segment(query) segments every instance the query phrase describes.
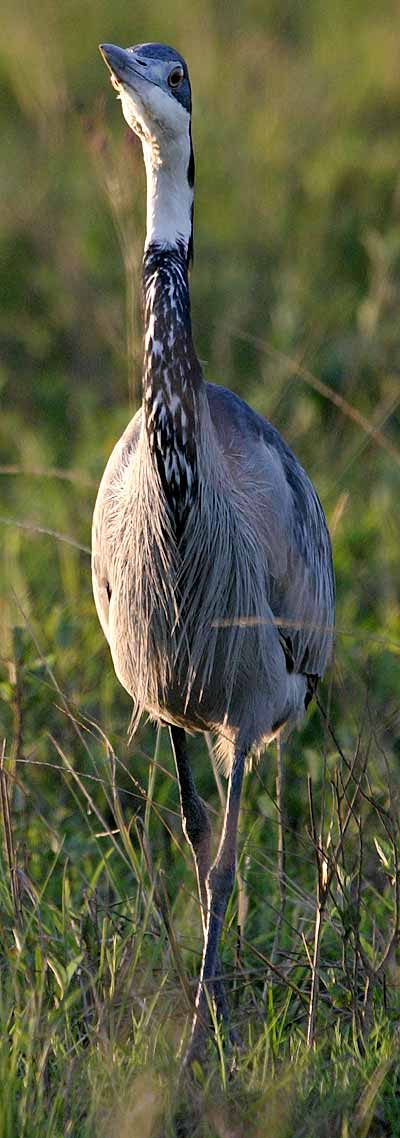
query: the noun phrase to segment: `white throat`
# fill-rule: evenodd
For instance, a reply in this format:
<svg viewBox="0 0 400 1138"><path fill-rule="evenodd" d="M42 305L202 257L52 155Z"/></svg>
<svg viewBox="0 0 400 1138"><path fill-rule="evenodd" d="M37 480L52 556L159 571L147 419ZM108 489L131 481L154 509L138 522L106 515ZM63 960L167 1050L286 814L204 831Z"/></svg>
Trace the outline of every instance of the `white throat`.
<svg viewBox="0 0 400 1138"><path fill-rule="evenodd" d="M147 227L145 249L153 242L168 246L176 246L178 242L183 242L187 250L191 236L192 224L193 186L189 186L188 173L191 150L189 130L177 139L164 139L162 148L155 139L142 139L143 151L147 177Z"/></svg>

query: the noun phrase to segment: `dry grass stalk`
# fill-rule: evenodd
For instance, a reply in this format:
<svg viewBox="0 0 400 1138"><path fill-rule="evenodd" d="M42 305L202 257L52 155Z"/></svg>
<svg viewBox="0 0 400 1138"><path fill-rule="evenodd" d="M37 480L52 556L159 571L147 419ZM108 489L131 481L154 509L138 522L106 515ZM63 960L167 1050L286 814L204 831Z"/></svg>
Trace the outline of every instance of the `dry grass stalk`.
<svg viewBox="0 0 400 1138"><path fill-rule="evenodd" d="M284 769L282 759L282 747L280 735L277 739L277 761L276 794L278 817L278 826L277 871L280 901L271 955L271 960L274 964L278 956L280 938L284 920L286 904L286 862L285 839L285 828L286 824L285 815L284 788Z"/></svg>
<svg viewBox="0 0 400 1138"><path fill-rule="evenodd" d="M5 768L5 753L6 745L4 740L0 757L0 797L6 855L10 874L11 890L15 922L18 929L22 927L22 910L17 867L14 847L11 817L7 774Z"/></svg>
<svg viewBox="0 0 400 1138"><path fill-rule="evenodd" d="M334 875L337 871L339 860L343 853L345 837L350 823L355 816L355 806L361 790L361 784L365 774L369 753L369 745L367 745L359 773L356 773L360 751L360 736L359 738L351 764L345 763L348 771L346 782L336 786L336 810L338 822L339 836L331 853L330 850L333 818L330 824L326 843L324 844L322 818L319 830L317 826L311 778L308 779L308 787L310 822L310 836L313 844L317 869L317 889L310 998L309 1002L307 1028L307 1046L312 1047L315 1042L316 1021L318 1005L320 978L320 958L321 938L323 918ZM342 808L345 804L345 814L342 818ZM348 793L352 784L354 789Z"/></svg>

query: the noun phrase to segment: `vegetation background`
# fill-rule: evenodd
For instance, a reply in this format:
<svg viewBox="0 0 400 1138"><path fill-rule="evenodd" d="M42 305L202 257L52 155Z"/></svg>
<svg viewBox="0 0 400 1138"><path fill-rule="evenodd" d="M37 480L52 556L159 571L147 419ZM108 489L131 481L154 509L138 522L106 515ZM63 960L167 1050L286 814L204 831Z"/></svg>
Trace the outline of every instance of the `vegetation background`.
<svg viewBox="0 0 400 1138"><path fill-rule="evenodd" d="M1 300L1 554L0 719L4 748L0 777L4 835L0 867L0 1138L137 1138L190 1134L210 1138L396 1135L400 1134L398 793L399 775L400 176L400 10L396 0L367 5L361 0L243 0L234 6L221 0L170 0L170 4L41 0L4 1L0 53L2 161L0 228ZM197 347L207 376L236 390L280 428L318 487L332 531L338 596L336 661L321 696L329 724L315 705L285 750L285 815L277 813L273 748L247 780L241 823L239 888L231 904L223 950L233 1014L244 1044L229 1079L230 1057L221 1042L189 1086L178 1082L177 1050L197 972L201 937L192 866L181 835L178 800L167 735L145 725L128 745L129 700L117 683L92 602L88 551L94 495L106 458L140 397L141 333L139 278L144 229L144 176L139 145L123 123L97 49L99 40L129 44L150 39L171 42L188 58L192 78L197 176L193 317ZM222 791L201 739L190 742L199 788L217 819ZM285 837L286 863L276 854Z"/></svg>

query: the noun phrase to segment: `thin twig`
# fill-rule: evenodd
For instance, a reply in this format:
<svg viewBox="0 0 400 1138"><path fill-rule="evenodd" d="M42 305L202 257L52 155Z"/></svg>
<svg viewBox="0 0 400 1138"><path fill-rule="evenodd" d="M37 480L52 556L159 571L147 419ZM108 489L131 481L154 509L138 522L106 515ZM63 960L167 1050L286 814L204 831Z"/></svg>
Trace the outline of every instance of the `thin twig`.
<svg viewBox="0 0 400 1138"><path fill-rule="evenodd" d="M0 475L13 476L21 476L60 480L96 489L97 485L96 481L92 479L85 473L78 470L69 470L58 468L28 467L11 464L6 465L2 464L0 467Z"/></svg>
<svg viewBox="0 0 400 1138"><path fill-rule="evenodd" d="M298 360L293 360L286 355L269 346L265 341L253 335L231 327L232 333L239 339L251 343L266 355L270 355L283 361L288 368L289 373L302 379L311 387L337 407L344 415L355 423L377 444L388 453L395 462L400 466L400 453L387 437L356 408L345 399L341 394L330 387L316 376Z"/></svg>
<svg viewBox="0 0 400 1138"><path fill-rule="evenodd" d="M277 802L278 824L277 834L278 838L277 849L277 871L280 901L273 943L271 951L271 959L274 964L278 953L281 933L284 921L286 902L286 861L285 838L285 813L284 790L284 771L282 759L282 747L280 733L276 738L277 751L276 798Z"/></svg>
<svg viewBox="0 0 400 1138"><path fill-rule="evenodd" d="M49 536L63 543L67 544L73 548L90 556L90 548L80 543L76 539L49 528L28 520L20 520L13 518L7 518L0 515L0 524L20 529L34 535L42 535Z"/></svg>
<svg viewBox="0 0 400 1138"><path fill-rule="evenodd" d="M14 846L8 790L7 774L4 766L6 745L4 740L0 757L0 796L5 842L6 853L10 876L12 897L15 921L18 928L22 928L22 911L18 877Z"/></svg>

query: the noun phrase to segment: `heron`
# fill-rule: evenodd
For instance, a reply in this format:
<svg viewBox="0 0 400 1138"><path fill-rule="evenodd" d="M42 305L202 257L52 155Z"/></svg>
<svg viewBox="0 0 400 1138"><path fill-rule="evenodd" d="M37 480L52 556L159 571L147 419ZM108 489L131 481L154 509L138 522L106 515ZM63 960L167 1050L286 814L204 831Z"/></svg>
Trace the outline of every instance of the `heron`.
<svg viewBox="0 0 400 1138"><path fill-rule="evenodd" d="M113 449L100 484L93 519L92 564L95 603L118 679L133 699L132 732L144 711L169 728L179 787L183 832L192 850L199 892L204 942L187 1059L202 1055L210 1031L212 1006L222 1020L228 1017L219 961L221 931L235 878L238 821L243 778L250 758L301 720L332 652L335 594L330 538L322 506L310 479L276 428L230 390L205 380L192 337L189 278L193 254L193 213L195 169L191 124L192 102L188 66L179 51L160 43L143 43L126 49L109 43L99 46L128 125L141 140L147 179L147 224L142 269L144 328L142 404ZM228 780L225 811L216 856L211 853L211 829L206 806L197 791L185 733L210 732Z"/></svg>

